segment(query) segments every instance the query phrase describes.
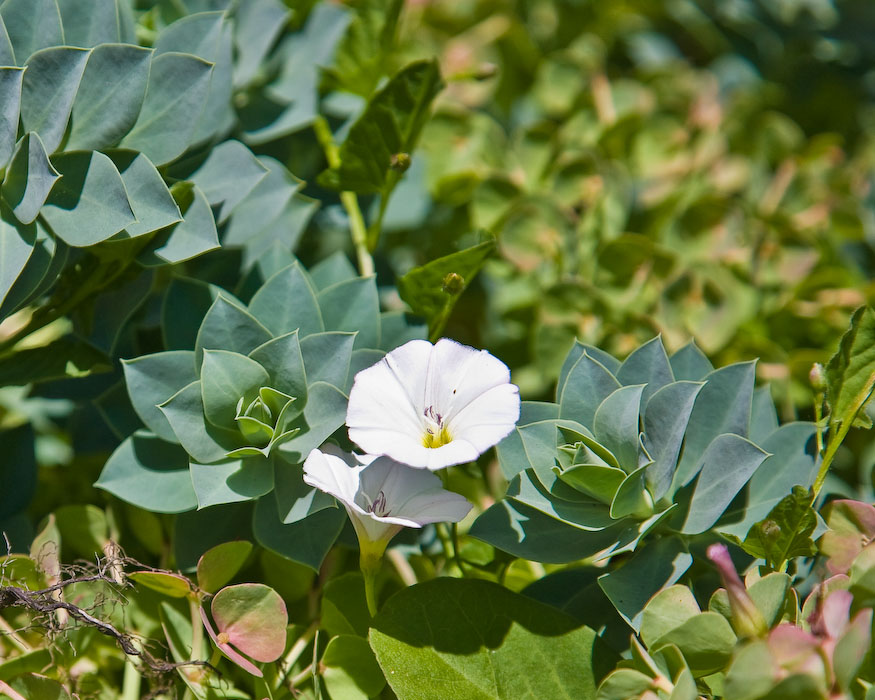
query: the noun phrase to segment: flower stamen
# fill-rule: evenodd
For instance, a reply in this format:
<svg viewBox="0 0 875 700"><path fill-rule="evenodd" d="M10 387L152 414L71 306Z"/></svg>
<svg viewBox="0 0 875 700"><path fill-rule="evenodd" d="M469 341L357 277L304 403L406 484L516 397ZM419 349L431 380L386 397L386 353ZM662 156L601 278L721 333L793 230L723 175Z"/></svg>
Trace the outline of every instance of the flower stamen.
<svg viewBox="0 0 875 700"><path fill-rule="evenodd" d="M435 410L433 406L428 406L424 411L424 416L426 420L424 432L422 438L423 445L427 448L438 448L451 442L452 438L443 422L443 416Z"/></svg>
<svg viewBox="0 0 875 700"><path fill-rule="evenodd" d="M384 492L380 490L374 500L366 507L366 511L378 517L387 517L390 513Z"/></svg>

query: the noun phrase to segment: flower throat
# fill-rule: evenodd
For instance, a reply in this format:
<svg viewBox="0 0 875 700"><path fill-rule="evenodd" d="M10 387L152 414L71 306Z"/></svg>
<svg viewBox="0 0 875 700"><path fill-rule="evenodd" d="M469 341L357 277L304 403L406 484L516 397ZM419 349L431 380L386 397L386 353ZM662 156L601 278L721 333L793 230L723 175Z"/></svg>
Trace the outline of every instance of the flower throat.
<svg viewBox="0 0 875 700"><path fill-rule="evenodd" d="M452 438L443 422L443 418L441 414L436 412L433 406L429 406L424 410L424 415L426 420L425 431L423 434L422 443L427 448L438 448L451 442Z"/></svg>

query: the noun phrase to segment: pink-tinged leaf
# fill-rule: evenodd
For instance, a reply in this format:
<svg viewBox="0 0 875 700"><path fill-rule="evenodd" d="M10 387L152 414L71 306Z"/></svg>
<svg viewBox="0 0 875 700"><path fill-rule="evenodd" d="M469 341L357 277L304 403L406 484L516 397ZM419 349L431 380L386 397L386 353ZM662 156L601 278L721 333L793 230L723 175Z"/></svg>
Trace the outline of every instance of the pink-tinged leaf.
<svg viewBox="0 0 875 700"><path fill-rule="evenodd" d="M816 637L789 623L783 623L772 629L768 636L768 646L776 662L785 669L792 672L810 673L816 677L822 676L825 671L823 660L818 651L820 643Z"/></svg>
<svg viewBox="0 0 875 700"><path fill-rule="evenodd" d="M131 580L167 596L175 598L185 598L192 590L191 583L186 577L176 574L162 572L141 571L131 573L127 575Z"/></svg>
<svg viewBox="0 0 875 700"><path fill-rule="evenodd" d="M836 590L827 595L823 603L822 610L822 617L825 630L827 635L832 638L837 638L843 634L849 622L849 615L853 597L849 591L845 590Z"/></svg>
<svg viewBox="0 0 875 700"><path fill-rule="evenodd" d="M819 543L820 551L828 557L827 566L832 573L845 573L849 570L854 559L875 536L875 507L866 503L844 499L831 502L824 509L823 514L830 529L824 534Z"/></svg>
<svg viewBox="0 0 875 700"><path fill-rule="evenodd" d="M860 666L868 652L871 640L871 631L873 610L869 608L860 611L848 625L844 634L836 643L832 656L833 671L840 688L849 694Z"/></svg>
<svg viewBox="0 0 875 700"><path fill-rule="evenodd" d="M280 657L285 649L288 620L286 606L280 595L267 585L251 583L226 587L216 594L211 605L212 614L220 633L225 633L233 646L257 661L270 662Z"/></svg>
<svg viewBox="0 0 875 700"><path fill-rule="evenodd" d="M210 549L202 555L197 564L197 578L199 587L206 592L214 593L230 581L243 565L253 549L253 545L247 541L241 540L220 544Z"/></svg>
<svg viewBox="0 0 875 700"><path fill-rule="evenodd" d="M217 647L232 661L251 674L257 677L263 677L263 672L242 655L237 652L228 644L219 641L218 636L210 623L204 608L200 608L200 614L204 625L209 635Z"/></svg>

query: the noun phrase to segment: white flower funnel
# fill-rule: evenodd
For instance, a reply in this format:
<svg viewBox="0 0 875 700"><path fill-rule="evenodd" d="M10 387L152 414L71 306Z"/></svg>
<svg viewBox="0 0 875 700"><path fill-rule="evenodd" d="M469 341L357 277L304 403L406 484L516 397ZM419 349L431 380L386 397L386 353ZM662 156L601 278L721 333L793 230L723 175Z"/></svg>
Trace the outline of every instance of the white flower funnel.
<svg viewBox="0 0 875 700"><path fill-rule="evenodd" d="M387 354L381 361L357 374L350 394L347 417L350 439L370 454L385 455L410 466L435 470L473 460L510 433L519 418L520 404L518 387L510 383L510 372L505 364L484 350L477 350L448 339L441 339L435 345L423 340L411 341Z"/></svg>
<svg viewBox="0 0 875 700"><path fill-rule="evenodd" d="M348 511L363 550L367 548L367 543L381 543L380 556L388 541L403 527L421 528L425 524L440 522L458 522L468 514L472 505L461 495L443 489L440 479L428 472L408 467L387 457L360 456L344 452L328 443L320 450L316 449L311 452L304 463L304 481L338 499Z"/></svg>

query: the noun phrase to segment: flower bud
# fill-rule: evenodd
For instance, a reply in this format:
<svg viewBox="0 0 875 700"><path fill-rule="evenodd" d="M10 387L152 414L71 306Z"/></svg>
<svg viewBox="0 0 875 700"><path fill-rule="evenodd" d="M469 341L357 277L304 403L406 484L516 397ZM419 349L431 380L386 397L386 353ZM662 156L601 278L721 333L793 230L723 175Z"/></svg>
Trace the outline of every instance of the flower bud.
<svg viewBox="0 0 875 700"><path fill-rule="evenodd" d="M809 373L809 379L813 389L818 393L823 393L827 388L824 368L821 363L814 363Z"/></svg>
<svg viewBox="0 0 875 700"><path fill-rule="evenodd" d="M442 289L444 292L453 296L460 294L464 290L465 284L465 280L461 275L451 272L445 276L442 282Z"/></svg>
<svg viewBox="0 0 875 700"><path fill-rule="evenodd" d="M728 595L731 611L731 620L733 628L740 637L759 637L765 635L768 631L768 627L761 613L749 595L737 572L725 545L719 543L708 546L707 555L717 569Z"/></svg>
<svg viewBox="0 0 875 700"><path fill-rule="evenodd" d="M391 156L390 161L390 169L403 173L411 166L411 158L409 154L405 152L400 152Z"/></svg>

